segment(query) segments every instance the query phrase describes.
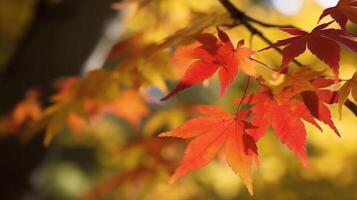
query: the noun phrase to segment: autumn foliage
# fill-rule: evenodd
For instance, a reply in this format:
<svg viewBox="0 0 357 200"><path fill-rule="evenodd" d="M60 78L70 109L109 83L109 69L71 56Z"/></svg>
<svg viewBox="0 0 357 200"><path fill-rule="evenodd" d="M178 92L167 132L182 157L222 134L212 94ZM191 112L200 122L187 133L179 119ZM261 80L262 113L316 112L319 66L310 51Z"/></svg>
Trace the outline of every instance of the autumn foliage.
<svg viewBox="0 0 357 200"><path fill-rule="evenodd" d="M185 27L167 36L163 42L146 42L144 34L133 34L115 45L107 57L107 62L116 64L112 69L98 69L82 77L67 78L56 83L57 93L52 96L52 104L42 110L36 105L36 93L32 92L3 120L3 127L13 133L26 126L26 130L21 137L28 138L41 128L47 129L44 144L49 145L55 136L67 126L79 138L82 131L105 115L110 114L122 119L135 129L150 112L149 103L161 104L166 101L173 101L180 92L204 83L218 75L220 97L223 98L236 79L248 80L242 95L229 100L236 105L236 110L228 111L214 105L195 106L195 112L200 114L175 128L159 134L160 142L165 142L167 137L190 139L180 163L169 181L173 183L183 176L206 165L220 154L223 153L228 164L243 180L249 191L253 195L252 176L254 163L259 164L257 142L266 135L270 126L278 140L289 148L301 161L304 167L308 167L309 163L307 153L307 133L304 121L322 131L319 121L326 125L339 137L344 134L335 127L329 105L338 104L340 115L342 107L348 102L357 101L357 72L347 80L340 79L340 60L341 48L346 48L354 57L357 50L356 35L348 31L347 22L357 24L357 0L342 0L334 7L325 9L317 21L321 21L330 15L334 21L318 24L310 31L306 31L301 28L262 23L243 13L227 0L219 0L225 10L223 14L200 14ZM267 43L264 49L255 49L248 38L240 38L237 43L233 43L228 33L231 28L237 26L244 26L255 37L263 39ZM324 70L315 70L313 66L302 65L297 60L307 49L326 65ZM289 38L282 38L275 42L267 40L265 35L255 28L254 24L276 29L288 34ZM281 63L276 66L271 66L261 59L257 59L257 55L274 49L281 52ZM139 9L146 6L155 6L156 1L144 0L130 0L112 5L116 9L123 9L133 4L138 4ZM173 81L177 84L163 96L158 97L148 92L147 88L154 86L164 92L168 89L164 81ZM272 81L261 75L258 67L270 71ZM180 63L176 68L166 66L173 62ZM253 85L258 86L258 91L252 89ZM340 29L332 28L337 23ZM348 100L351 93L352 99Z"/></svg>
<svg viewBox="0 0 357 200"><path fill-rule="evenodd" d="M326 104L336 103L338 98L336 92L325 89L335 82L319 73L303 67L295 73L288 73L289 63L305 51L306 47L315 55L329 66L335 75L335 81L339 83L339 71L340 49L338 43L342 44L356 52L357 48L357 42L354 36L345 31L345 27L348 17L354 22L353 15L356 15L356 1L341 1L336 7L326 9L320 19L329 14L342 26L342 30L327 28L332 22L319 25L309 33L297 28L280 28L293 37L281 40L259 51L283 46L282 55L282 63L278 71L287 77L278 87L270 86L260 78L256 79L261 86L261 92L254 93L247 97L243 96L240 101L252 106L250 111L245 113L243 118L238 114L232 122L223 120L229 116L222 111L218 118L222 120L219 124L216 120L207 124L208 119L196 119L188 122L174 130L161 135L185 138L194 136L205 131L207 135L198 137L189 144L179 168L176 171L171 180L172 181L192 170L196 169L204 165L215 156L226 139L225 153L228 162L237 173L242 177L250 192L252 192L250 177L252 160L252 154L257 155L255 143L267 132L267 128L271 126L281 142L289 147L303 162L304 166L308 165L306 153L306 131L302 120L306 121L321 129L316 120L321 121L329 126L339 136L339 132L332 121L330 112ZM245 74L254 78L256 72L252 65L254 51L248 48L240 48L244 42L240 41L235 49L226 33L218 28L219 43L214 36L201 35L196 38L202 45L192 51L192 59L200 59L191 65L179 83L163 100L167 99L179 91L187 88L208 78L220 67L219 76L221 84L221 95L223 95L228 86L235 78L240 68ZM340 107L343 105L354 81L352 77L341 89ZM251 112L253 116L247 129L243 122L237 123L243 119L247 119ZM211 124L217 124L218 134ZM233 124L224 126L227 122ZM224 128L218 128L221 124ZM226 146L237 146L234 148ZM231 133L235 137L230 137Z"/></svg>
<svg viewBox="0 0 357 200"><path fill-rule="evenodd" d="M196 108L204 116L188 121L177 129L163 133L159 136L185 138L197 137L189 143L186 150L180 166L170 180L171 184L174 182L180 177L191 171L199 168L205 165L217 155L219 151L223 148L227 161L234 171L240 175L247 186L250 193L253 192L251 176L253 162L257 157L257 148L254 140L251 135L247 134L247 130L255 127L244 120L249 116L250 111L243 111L232 115L219 107L211 106L200 106Z"/></svg>

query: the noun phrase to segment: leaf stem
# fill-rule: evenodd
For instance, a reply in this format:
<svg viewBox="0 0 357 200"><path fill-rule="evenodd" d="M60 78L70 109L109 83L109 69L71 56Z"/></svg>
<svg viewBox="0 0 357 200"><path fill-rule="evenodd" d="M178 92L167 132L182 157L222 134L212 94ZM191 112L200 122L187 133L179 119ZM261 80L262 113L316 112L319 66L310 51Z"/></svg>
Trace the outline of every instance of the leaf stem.
<svg viewBox="0 0 357 200"><path fill-rule="evenodd" d="M248 78L244 92L242 97L237 107L236 113L236 117L237 116L240 110L241 105L243 102L243 101L247 94L250 84L251 80L251 76L248 76Z"/></svg>
<svg viewBox="0 0 357 200"><path fill-rule="evenodd" d="M278 70L274 68L269 65L265 64L265 63L253 58L250 59L256 62L256 63L261 64L261 65L266 67L271 70L275 72L279 71Z"/></svg>
<svg viewBox="0 0 357 200"><path fill-rule="evenodd" d="M253 49L253 45L254 33L251 33L249 40L249 48Z"/></svg>

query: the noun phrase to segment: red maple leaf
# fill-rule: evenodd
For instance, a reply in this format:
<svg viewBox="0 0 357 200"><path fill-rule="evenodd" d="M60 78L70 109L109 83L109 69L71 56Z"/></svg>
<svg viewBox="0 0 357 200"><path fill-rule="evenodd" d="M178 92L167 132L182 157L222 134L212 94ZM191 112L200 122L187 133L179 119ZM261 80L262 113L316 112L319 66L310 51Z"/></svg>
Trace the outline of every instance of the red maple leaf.
<svg viewBox="0 0 357 200"><path fill-rule="evenodd" d="M274 131L282 143L286 144L291 150L295 152L305 166L307 166L306 145L306 131L302 119L312 124L321 130L321 129L309 111L303 103L291 97L291 92L287 90L275 95L272 92L267 86L263 85L263 91L252 94L249 98L243 101L252 105L251 110L254 114L251 121L252 125L258 128L246 130L257 141L265 134L270 125L271 125Z"/></svg>
<svg viewBox="0 0 357 200"><path fill-rule="evenodd" d="M209 78L219 69L219 77L221 85L221 95L222 97L228 87L238 74L239 68L248 75L254 76L256 72L252 66L252 62L250 58L254 53L251 49L243 47L244 41L239 41L235 49L227 34L221 30L217 28L219 40L211 34L201 34L197 39L202 45L193 50L190 56L193 59L198 59L194 63L189 66L181 80L178 84L168 95L160 100L166 100L178 92L192 86L200 83Z"/></svg>
<svg viewBox="0 0 357 200"><path fill-rule="evenodd" d="M335 83L334 80L325 78L320 72L313 71L305 67L303 67L291 74L286 74L284 81L279 88L283 88L287 92L289 87L289 95L292 97L298 95L300 95L305 105L312 115L312 116L326 124L339 136L339 133L333 122L331 118L331 114L328 108L325 104L332 104L337 103L338 98L338 94L336 91L332 91L326 88Z"/></svg>
<svg viewBox="0 0 357 200"><path fill-rule="evenodd" d="M346 30L346 25L348 20L349 20L354 23L357 24L357 0L340 0L336 6L325 9L321 15L319 19L319 21L325 17L325 16L329 15L340 25L343 30Z"/></svg>
<svg viewBox="0 0 357 200"><path fill-rule="evenodd" d="M219 152L223 148L228 163L237 174L239 174L245 183L250 193L253 193L251 175L253 161L258 158L256 145L254 139L246 133L246 129L255 128L254 126L244 121L248 116L250 112L246 111L241 112L234 116L218 107L212 106L198 106L197 109L203 116L190 120L174 130L160 134L160 136L166 136L184 138L196 137L188 145L185 151L184 156L179 167L176 170L170 181L172 183L182 176L193 170L200 168L208 164Z"/></svg>
<svg viewBox="0 0 357 200"><path fill-rule="evenodd" d="M312 80L311 83L316 89L313 91L305 91L301 92L301 95L304 103L312 115L312 116L326 124L339 136L340 136L339 132L335 126L331 118L331 114L329 109L328 108L325 104L330 104L337 103L338 98L337 92L328 90L329 89L322 89L335 83L334 82L334 81L330 79L325 79L321 78L321 79Z"/></svg>
<svg viewBox="0 0 357 200"><path fill-rule="evenodd" d="M333 71L337 79L339 72L340 48L338 43L342 44L354 51L357 51L357 42L356 38L348 34L344 31L335 29L325 29L331 22L320 25L315 28L309 33L304 31L297 28L281 28L281 30L286 32L294 36L287 39L277 41L277 42L259 51L262 51L271 48L275 48L285 46L283 50L283 57L281 67L283 68L287 67L290 62L305 51L307 46L310 51L316 56L327 64Z"/></svg>

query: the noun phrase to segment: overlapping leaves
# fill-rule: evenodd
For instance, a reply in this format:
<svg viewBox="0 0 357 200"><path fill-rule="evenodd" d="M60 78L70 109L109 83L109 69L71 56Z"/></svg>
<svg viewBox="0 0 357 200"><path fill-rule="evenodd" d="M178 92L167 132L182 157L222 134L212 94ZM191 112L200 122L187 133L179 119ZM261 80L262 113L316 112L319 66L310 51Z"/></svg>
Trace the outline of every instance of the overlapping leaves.
<svg viewBox="0 0 357 200"><path fill-rule="evenodd" d="M346 32L346 25L348 20L356 24L356 16L357 0L340 0L336 7L325 9L319 20L329 15L341 26L341 30L328 27L332 22L319 25L310 32L295 28L282 28L281 30L290 34L291 38L280 40L264 49L283 47L281 67L285 74L282 83L274 86L267 84L263 79L257 79L262 89L258 92L252 94L239 101L249 105L251 110L239 111L235 116L215 106L200 106L196 108L202 115L187 122L175 129L160 135L165 136L193 139L188 145L180 165L172 177L170 182L174 182L179 178L190 172L206 165L223 149L228 163L236 173L240 175L252 194L253 189L251 176L253 163L258 157L256 142L264 136L270 125L281 142L285 144L298 156L305 166L307 166L305 121L322 130L318 121L325 123L339 136L339 133L333 122L328 105L338 102L340 110L350 94L357 101L357 73L343 84L339 92L330 90L339 79L340 44L357 52L357 42L355 36ZM145 42L141 34L134 35L114 46L108 56L109 63L119 60L118 68L112 71L98 70L88 74L88 76L76 79L53 97L53 105L47 108L43 114L37 104L37 99L32 97L21 103L13 115L16 127L20 127L24 121L45 117L47 129L45 144L49 144L52 138L67 125L74 131L80 131L90 118L108 112L123 118L135 127L148 112L141 97L131 90L122 91L122 88L138 88L152 84L163 90L167 89L163 79L169 79L172 71L167 64L169 51L165 51L169 47L185 44L195 37L199 44L193 45L182 54L177 50L178 57L183 55L188 56L191 64L177 85L163 100L166 100L182 90L201 83L211 77L218 71L220 84L220 91L222 97L241 69L248 76L256 77L256 70L252 65L253 50L243 46L245 42L239 41L235 47L226 33L218 29L218 37L202 32L212 26L222 24L227 18L227 14L210 14L196 15L187 27L178 30L169 36L160 44ZM289 63L306 51L306 47L329 66L335 74L335 79L326 78L321 72L311 71L304 67L293 73L288 71ZM128 0L123 3L116 4L117 8L136 2L142 8L152 3L156 7L157 2L145 0ZM143 130L153 135L158 120L154 120ZM156 118L172 118L172 111ZM189 63L185 59L183 63Z"/></svg>
<svg viewBox="0 0 357 200"><path fill-rule="evenodd" d="M303 120L322 130L316 119L325 123L334 131L339 135L339 133L332 120L330 112L324 103L335 103L336 101L335 93L328 90L320 89L324 84L328 85L331 80L323 79L311 81L311 85L316 88L313 90L302 90L292 87L287 87L282 91L275 93L266 85L262 85L262 91L253 94L244 102L251 105L252 105L251 110L253 114L251 121L251 123L258 128L247 131L255 140L259 140L267 131L267 129L271 126L282 143L285 144L298 156L305 166L308 165L306 153L306 132Z"/></svg>
<svg viewBox="0 0 357 200"><path fill-rule="evenodd" d="M261 50L260 51L272 48L284 47L282 51L283 57L281 67L286 68L290 62L301 54L305 52L306 47L316 56L327 64L332 70L337 78L339 74L340 48L338 44L342 44L355 52L357 51L357 41L355 37L349 34L342 30L327 28L331 23L326 23L316 27L309 33L300 29L296 28L281 28L281 30L293 36L293 37L286 39L277 41L277 42Z"/></svg>

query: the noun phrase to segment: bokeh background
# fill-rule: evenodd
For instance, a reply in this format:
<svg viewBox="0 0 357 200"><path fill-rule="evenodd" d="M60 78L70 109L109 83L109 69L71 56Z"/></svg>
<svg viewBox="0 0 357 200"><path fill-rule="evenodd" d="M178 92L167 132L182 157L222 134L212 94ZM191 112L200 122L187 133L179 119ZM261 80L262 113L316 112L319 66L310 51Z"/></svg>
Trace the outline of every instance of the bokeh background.
<svg viewBox="0 0 357 200"><path fill-rule="evenodd" d="M233 111L232 99L241 95L245 79L238 77L224 99L218 97L218 85L216 79L183 92L167 103L157 101L174 85L182 70L167 60L174 70L150 68L143 72L148 83L137 91L143 94L140 98L133 92L127 92L122 98L123 106L119 108L125 113L118 116L108 114L78 130L63 128L48 147L43 146L44 132L40 131L26 142L19 139L20 133L9 133L1 126L0 153L0 199L52 199L56 200L79 199L144 199L183 200L278 199L286 200L319 199L357 199L357 118L344 107L342 119L338 117L337 106L332 106L334 121L342 136L338 138L329 128L322 124L323 134L307 123L310 168L304 169L298 159L270 133L258 143L261 163L254 173L254 196L250 196L239 177L233 173L221 156L207 166L186 176L172 186L166 182L178 164L187 141L157 138L158 133L178 126L193 115L192 106L200 104L217 104ZM180 28L184 27L201 13L223 13L224 10L216 0L195 1L189 0L144 0L117 10L112 7L118 7L117 1L107 0L0 0L0 111L2 115L9 114L23 98L37 99L42 107L50 104L49 97L55 92L54 83L62 77L85 76L89 71L101 68L111 68L121 61L120 56L108 62L107 57L109 51L117 42L139 33L143 41L159 43ZM317 20L323 9L336 4L337 0L231 0L250 16L264 21L285 24L292 24L308 30L316 26ZM357 63L356 54L342 48L341 79L348 79L356 69ZM256 56L270 65L279 65L281 56L272 51L268 51ZM227 31L235 42L243 38L249 40L250 34L240 26ZM316 69L324 69L324 65L308 52L298 58ZM262 29L273 41L287 36L275 29ZM254 38L250 44L253 49L260 49L266 45L258 38ZM268 70L259 67L259 72L268 79L271 75ZM349 31L357 33L357 27L350 24ZM39 94L28 92L32 88L38 89ZM206 31L213 32L214 27Z"/></svg>

